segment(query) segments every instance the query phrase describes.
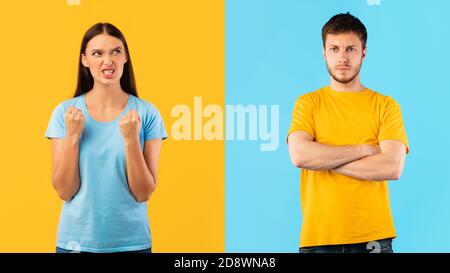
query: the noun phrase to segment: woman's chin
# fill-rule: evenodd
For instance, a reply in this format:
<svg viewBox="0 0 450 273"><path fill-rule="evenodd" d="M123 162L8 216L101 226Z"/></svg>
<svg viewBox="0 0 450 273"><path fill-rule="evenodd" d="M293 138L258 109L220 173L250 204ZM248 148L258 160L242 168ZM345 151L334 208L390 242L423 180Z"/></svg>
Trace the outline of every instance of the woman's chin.
<svg viewBox="0 0 450 273"><path fill-rule="evenodd" d="M106 85L113 85L118 83L119 81L120 83L120 79L114 78L102 78L104 77L101 78L97 80L100 84L108 86Z"/></svg>

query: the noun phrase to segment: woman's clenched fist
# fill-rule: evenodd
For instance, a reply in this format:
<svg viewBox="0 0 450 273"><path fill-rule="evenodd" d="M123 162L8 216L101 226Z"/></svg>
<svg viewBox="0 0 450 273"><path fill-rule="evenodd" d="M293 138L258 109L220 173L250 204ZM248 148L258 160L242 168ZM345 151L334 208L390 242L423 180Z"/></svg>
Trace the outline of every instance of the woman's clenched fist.
<svg viewBox="0 0 450 273"><path fill-rule="evenodd" d="M65 116L66 136L71 137L75 137L79 138L81 135L83 131L85 118L81 110L76 108L72 106L70 106L67 110L65 114Z"/></svg>
<svg viewBox="0 0 450 273"><path fill-rule="evenodd" d="M130 110L128 113L123 116L119 122L120 130L125 143L129 143L133 141L139 141L139 135L141 124L141 119L139 115L136 110Z"/></svg>

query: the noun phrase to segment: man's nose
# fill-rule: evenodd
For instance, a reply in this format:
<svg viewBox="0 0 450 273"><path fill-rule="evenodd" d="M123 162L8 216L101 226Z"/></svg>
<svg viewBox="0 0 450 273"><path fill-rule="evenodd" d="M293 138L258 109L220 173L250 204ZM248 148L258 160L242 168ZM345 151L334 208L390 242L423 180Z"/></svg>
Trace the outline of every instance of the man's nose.
<svg viewBox="0 0 450 273"><path fill-rule="evenodd" d="M341 64L347 64L348 62L348 57L346 53L342 53L339 55L338 62Z"/></svg>

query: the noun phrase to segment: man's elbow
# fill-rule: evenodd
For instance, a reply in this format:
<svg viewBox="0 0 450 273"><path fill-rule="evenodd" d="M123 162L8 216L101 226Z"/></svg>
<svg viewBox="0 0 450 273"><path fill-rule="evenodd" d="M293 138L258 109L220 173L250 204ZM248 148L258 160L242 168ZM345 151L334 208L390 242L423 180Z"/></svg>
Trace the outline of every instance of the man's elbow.
<svg viewBox="0 0 450 273"><path fill-rule="evenodd" d="M307 158L304 156L309 154L306 152L306 148L303 142L296 143L295 145L291 143L295 143L292 140L289 144L289 150L288 148L290 160L293 166L294 166L298 168L304 168L307 163Z"/></svg>
<svg viewBox="0 0 450 273"><path fill-rule="evenodd" d="M324 162L317 159L310 158L306 158L303 156L297 156L299 157L291 158L291 160L292 164L296 167L298 168L310 170L315 171L323 170L327 168Z"/></svg>
<svg viewBox="0 0 450 273"><path fill-rule="evenodd" d="M401 171L397 170L394 170L391 175L390 180L399 180L401 176Z"/></svg>
<svg viewBox="0 0 450 273"><path fill-rule="evenodd" d="M304 168L305 166L305 161L303 157L301 156L291 156L291 162L295 167L300 168Z"/></svg>
<svg viewBox="0 0 450 273"><path fill-rule="evenodd" d="M397 164L393 164L392 168L391 168L389 176L389 180L399 180L402 174L403 168L402 164L395 163Z"/></svg>

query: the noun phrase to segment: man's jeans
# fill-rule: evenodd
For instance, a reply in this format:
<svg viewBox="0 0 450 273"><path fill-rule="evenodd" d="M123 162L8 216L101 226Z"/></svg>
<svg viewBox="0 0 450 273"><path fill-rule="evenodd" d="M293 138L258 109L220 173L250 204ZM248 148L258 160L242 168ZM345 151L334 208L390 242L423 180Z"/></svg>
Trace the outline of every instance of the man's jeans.
<svg viewBox="0 0 450 273"><path fill-rule="evenodd" d="M300 253L393 253L392 244L392 239L388 238L389 239L385 239L363 243L352 244L336 245L315 246L309 247L301 247L299 250Z"/></svg>

